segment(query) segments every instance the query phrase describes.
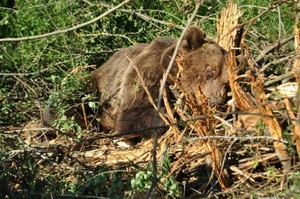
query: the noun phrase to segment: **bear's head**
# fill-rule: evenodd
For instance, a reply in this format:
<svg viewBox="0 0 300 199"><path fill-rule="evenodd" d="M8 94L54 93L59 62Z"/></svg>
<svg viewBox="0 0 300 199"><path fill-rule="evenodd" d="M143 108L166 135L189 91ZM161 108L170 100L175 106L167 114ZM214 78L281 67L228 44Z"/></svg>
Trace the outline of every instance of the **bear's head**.
<svg viewBox="0 0 300 199"><path fill-rule="evenodd" d="M179 63L181 64L175 63L172 67L171 73L175 74L180 70L180 81L182 88L187 94L195 96L198 101L199 94L199 89L207 97L210 104L222 104L227 94L226 89L229 77L227 70L226 59L228 53L224 49L214 42L209 42L205 40L205 35L198 27L191 27L187 33L179 51L178 55L182 61ZM176 46L171 46L162 54L161 60L161 64L165 69L168 65L171 57Z"/></svg>

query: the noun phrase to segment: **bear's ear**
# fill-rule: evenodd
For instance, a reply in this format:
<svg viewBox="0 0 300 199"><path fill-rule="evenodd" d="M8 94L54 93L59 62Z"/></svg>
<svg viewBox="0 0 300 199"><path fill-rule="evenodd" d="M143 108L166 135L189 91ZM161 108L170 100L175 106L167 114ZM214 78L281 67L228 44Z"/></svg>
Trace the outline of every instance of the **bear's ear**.
<svg viewBox="0 0 300 199"><path fill-rule="evenodd" d="M204 32L197 27L196 26L191 26L186 34L185 39L187 43L187 47L186 45L188 51L194 50L201 47L205 42L205 38L206 36Z"/></svg>

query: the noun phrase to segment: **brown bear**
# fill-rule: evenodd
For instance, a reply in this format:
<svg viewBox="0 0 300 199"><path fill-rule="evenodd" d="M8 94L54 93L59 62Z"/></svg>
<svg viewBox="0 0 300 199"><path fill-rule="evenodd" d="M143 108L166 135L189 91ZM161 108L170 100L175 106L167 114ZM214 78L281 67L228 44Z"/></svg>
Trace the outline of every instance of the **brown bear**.
<svg viewBox="0 0 300 199"><path fill-rule="evenodd" d="M149 101L147 94L141 83L141 78L149 90L153 99L157 101L161 80L164 72L168 65L175 48L177 40L169 37L155 39L149 44L138 44L122 49L117 52L105 63L92 73L92 77L96 82L100 97L100 101L103 105L103 111L100 116L101 124L104 130L111 131L121 134L129 132L136 132L142 138L149 138L151 135L151 131L146 132L146 129L151 129L152 127L165 125L162 120L157 123L157 113ZM226 95L226 86L228 82L228 77L226 61L227 52L217 44L213 42L205 41L205 35L198 27L190 27L180 47L178 55L182 60L182 69L179 81L184 91L188 94L193 95L197 93L200 88L203 93L211 104L218 104L223 102ZM172 68L171 73L176 74L179 70L176 62ZM141 77L136 72L140 73Z"/></svg>

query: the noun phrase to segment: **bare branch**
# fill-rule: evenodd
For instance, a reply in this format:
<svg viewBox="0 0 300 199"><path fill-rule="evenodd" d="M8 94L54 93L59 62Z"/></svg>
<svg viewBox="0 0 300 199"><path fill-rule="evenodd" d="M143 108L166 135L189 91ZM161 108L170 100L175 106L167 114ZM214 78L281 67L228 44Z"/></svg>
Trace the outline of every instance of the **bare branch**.
<svg viewBox="0 0 300 199"><path fill-rule="evenodd" d="M263 68L260 69L260 73L264 72L266 70L272 65L277 64L291 60L292 58L296 58L295 57L294 55L290 55L283 57L279 59L277 59L268 63L261 67Z"/></svg>
<svg viewBox="0 0 300 199"><path fill-rule="evenodd" d="M134 12L136 15L146 21L153 21L153 22L169 26L170 27L175 27L175 28L183 30L184 28L183 26L177 25L173 23L162 21L149 16L143 14L138 12Z"/></svg>
<svg viewBox="0 0 300 199"><path fill-rule="evenodd" d="M277 41L267 48L263 50L261 54L255 58L256 63L257 62L260 62L266 55L274 50L279 47L293 40L294 39L294 35L291 35L285 38L283 38Z"/></svg>
<svg viewBox="0 0 300 199"><path fill-rule="evenodd" d="M200 140L213 139L219 139L232 140L230 139L237 140L258 140L275 141L281 142L286 144L290 143L289 142L283 139L276 138L269 136L202 136L204 137L195 138L190 140L191 142Z"/></svg>
<svg viewBox="0 0 300 199"><path fill-rule="evenodd" d="M164 89L167 81L168 76L171 70L173 64L177 55L179 48L183 39L197 12L200 6L203 2L203 0L196 2L195 8L193 13L189 19L186 26L177 42L176 46L171 59L168 66L165 74L163 77L163 78L160 89L159 94L157 105L157 108L158 112L160 111L163 94ZM155 130L153 137L153 152L152 150L153 156L153 169L152 184L149 190L148 191L146 198L150 198L151 194L157 183L157 167L156 152L158 140L158 135L156 131Z"/></svg>
<svg viewBox="0 0 300 199"><path fill-rule="evenodd" d="M276 78L277 79L270 80L264 83L265 88L266 87L271 85L275 83L291 77L295 74L292 72L287 72L289 73L283 74L281 75Z"/></svg>
<svg viewBox="0 0 300 199"><path fill-rule="evenodd" d="M119 8L130 2L132 0L126 0L121 3L105 12L99 16L91 20L81 24L65 29L61 30L54 31L49 33L44 33L46 34L32 36L17 38L6 38L0 39L0 42L15 41L22 41L38 39L47 37L55 35L69 32L83 27L89 25L93 23L110 14Z"/></svg>

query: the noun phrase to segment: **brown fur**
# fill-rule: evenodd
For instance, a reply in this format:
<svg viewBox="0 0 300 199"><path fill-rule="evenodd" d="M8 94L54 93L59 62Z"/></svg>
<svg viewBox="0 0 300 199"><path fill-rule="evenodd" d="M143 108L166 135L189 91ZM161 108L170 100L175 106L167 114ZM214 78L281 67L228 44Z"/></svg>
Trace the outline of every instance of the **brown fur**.
<svg viewBox="0 0 300 199"><path fill-rule="evenodd" d="M149 44L138 44L122 49L114 54L109 60L91 74L94 80L95 79L100 96L100 102L104 104L105 109L100 117L102 126L106 130L113 130L118 133L128 132L153 127L157 125L163 125L163 121L155 122L156 113L149 101L146 93L142 86L141 81L132 65L132 63L136 66L141 74L143 80L150 91L153 98L157 99L163 72L163 68L167 67L176 45L177 40L173 38L159 38L154 40ZM226 51L215 43L210 43L205 41L205 35L201 30L196 27L191 27L181 45L179 53L183 59L183 69L180 80L183 88L188 94L193 94L197 92L199 87L203 93L211 103L219 103L223 101L226 94L225 87L228 81L227 67L225 61ZM178 69L175 63L172 69L172 73L176 73ZM141 137L150 137L151 134L144 133L140 133Z"/></svg>

